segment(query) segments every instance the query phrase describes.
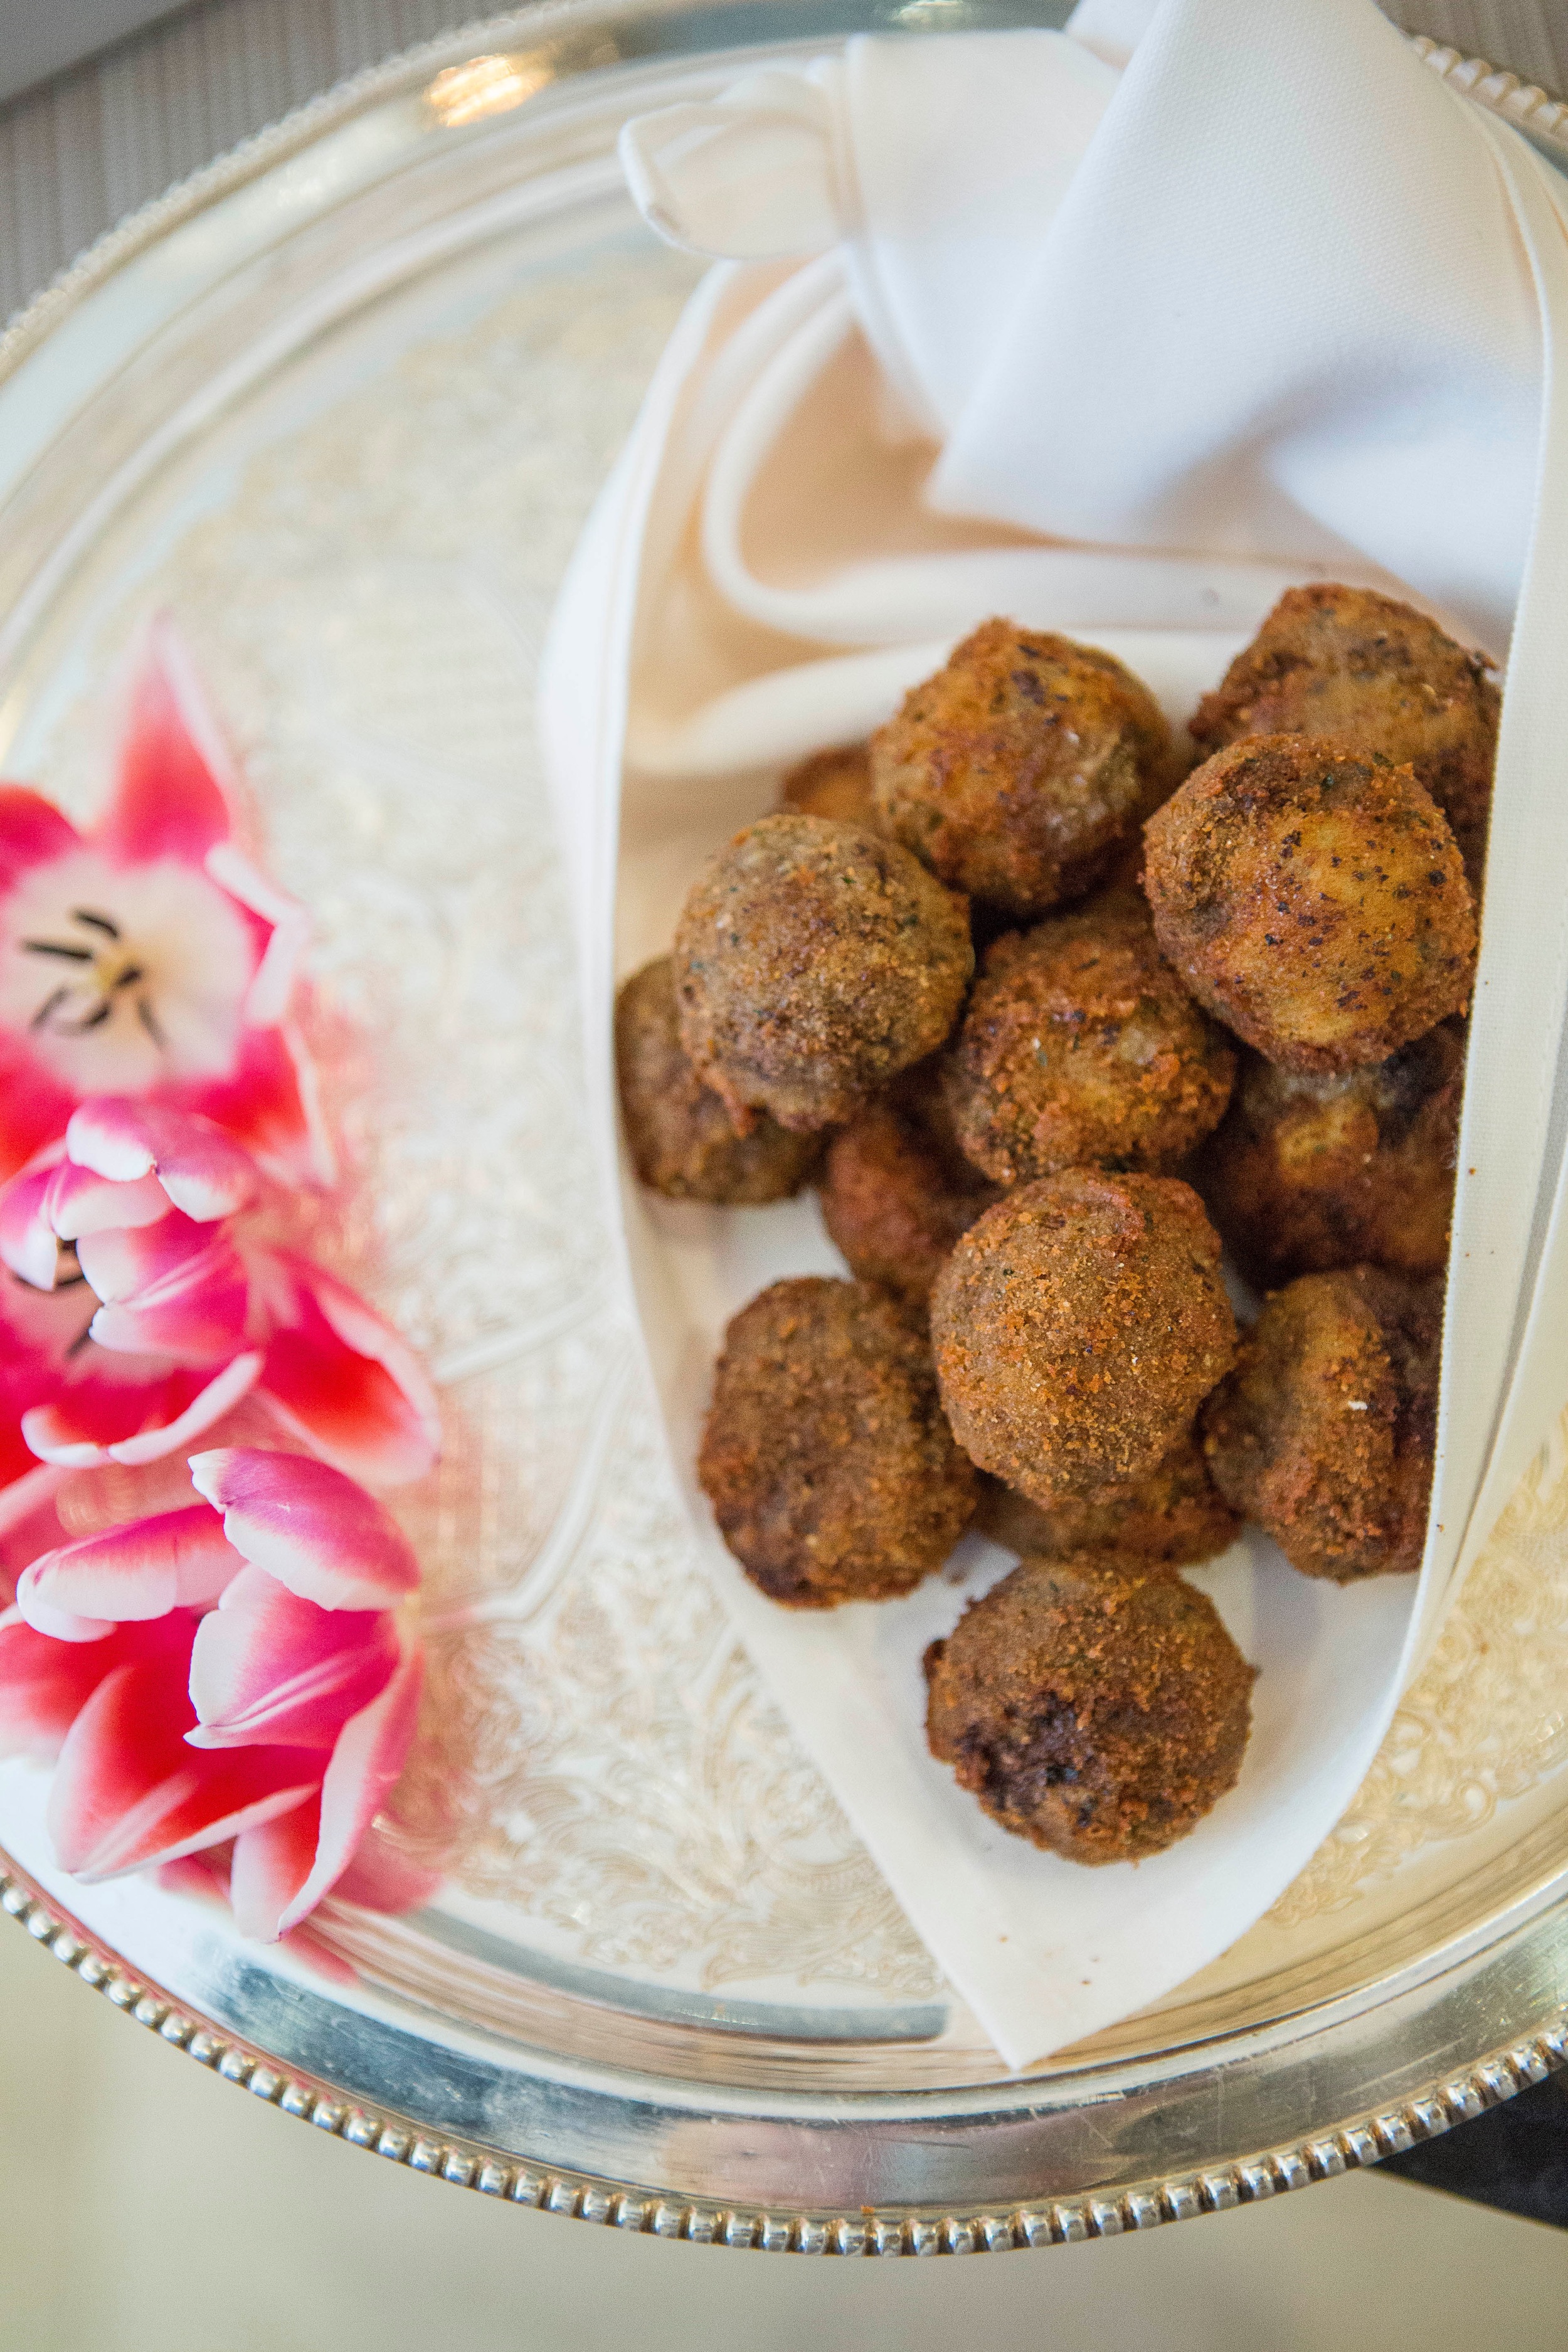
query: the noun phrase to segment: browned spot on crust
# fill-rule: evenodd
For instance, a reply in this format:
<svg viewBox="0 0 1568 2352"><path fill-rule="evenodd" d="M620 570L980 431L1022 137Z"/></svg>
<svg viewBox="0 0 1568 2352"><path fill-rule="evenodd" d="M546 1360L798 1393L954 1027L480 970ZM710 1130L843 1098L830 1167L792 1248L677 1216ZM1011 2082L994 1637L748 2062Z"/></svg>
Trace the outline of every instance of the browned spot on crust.
<svg viewBox="0 0 1568 2352"><path fill-rule="evenodd" d="M1039 914L1102 880L1142 819L1176 781L1170 731L1150 693L1121 663L1094 648L994 618L957 648L942 672L908 693L899 713L871 739L874 794L884 825L947 882L1016 920Z"/></svg>
<svg viewBox="0 0 1568 2352"><path fill-rule="evenodd" d="M1379 753L1394 764L1408 763L1449 822L1475 889L1483 871L1500 699L1485 659L1461 646L1410 605L1376 593L1328 583L1286 592L1250 646L1235 659L1220 687L1204 698L1190 724L1193 737L1205 755L1244 737L1284 733L1313 735L1363 756Z"/></svg>
<svg viewBox="0 0 1568 2352"><path fill-rule="evenodd" d="M1199 1402L1231 1364L1237 1328L1219 1274L1220 1244L1194 1192L1175 1180L1074 1170L1020 1187L979 1219L954 1247L931 1293L932 1338L944 1404L957 1437L974 1463L1043 1504L1152 1473L1189 1427Z"/></svg>
<svg viewBox="0 0 1568 2352"><path fill-rule="evenodd" d="M742 831L710 862L687 898L676 935L674 962L682 1045L703 1080L723 1097L741 1132L759 1108L790 1129L809 1131L848 1120L894 1075L937 1048L952 1026L973 969L965 903L942 887L907 851L861 827L788 813L767 817Z"/></svg>
<svg viewBox="0 0 1568 2352"><path fill-rule="evenodd" d="M783 778L780 793L780 807L802 814L877 828L878 821L871 784L869 746L865 742L819 751L793 768Z"/></svg>
<svg viewBox="0 0 1568 2352"><path fill-rule="evenodd" d="M775 1283L742 1309L728 1328L699 1458L699 1475L728 1547L760 1590L786 1605L816 1608L905 1593L942 1563L973 1515L978 1484L943 1418L925 1335L917 1316L869 1285L805 1277Z"/></svg>
<svg viewBox="0 0 1568 2352"><path fill-rule="evenodd" d="M1337 1072L1380 1061L1467 1004L1475 966L1476 929L1471 896L1447 822L1409 768L1358 757L1308 737L1279 735L1247 740L1218 753L1194 772L1145 826L1145 885L1160 946L1196 998L1268 1059L1298 1072Z"/></svg>
<svg viewBox="0 0 1568 2352"><path fill-rule="evenodd" d="M1441 1301L1441 1284L1414 1282L1375 1267L1303 1276L1271 1296L1242 1345L1235 1370L1205 1408L1205 1447L1215 1482L1233 1507L1263 1528L1300 1571L1342 1583L1419 1568L1433 1469Z"/></svg>
<svg viewBox="0 0 1568 2352"><path fill-rule="evenodd" d="M923 1305L941 1265L959 1235L998 1197L996 1188L965 1160L953 1139L935 1066L927 1062L910 1073L832 1139L827 1151L820 1192L826 1231L858 1276L884 1285L911 1302Z"/></svg>
<svg viewBox="0 0 1568 2352"><path fill-rule="evenodd" d="M680 1045L671 958L666 956L646 965L624 983L617 995L615 1024L617 1072L627 1142L641 1182L666 1195L723 1205L760 1204L791 1197L808 1180L821 1155L820 1137L790 1133L763 1115L746 1137L738 1136L722 1100L701 1082Z"/></svg>
<svg viewBox="0 0 1568 2352"><path fill-rule="evenodd" d="M928 1745L1005 1829L1078 1862L1095 1864L1134 1859L1163 1850L1189 1832L1237 1779L1250 1727L1250 1690L1255 1678L1208 1600L1176 1578L1132 1560L1079 1557L1055 1560L1029 1559L967 1611L952 1634L926 1653Z"/></svg>
<svg viewBox="0 0 1568 2352"><path fill-rule="evenodd" d="M1158 1563L1172 1568L1200 1564L1226 1551L1240 1533L1241 1522L1217 1492L1196 1433L1189 1431L1154 1470L1142 1479L1113 1482L1081 1496L1064 1495L1043 1506L993 1479L984 1479L976 1525L994 1541L1022 1555L1060 1558L1078 1553L1106 1555L1150 1568Z"/></svg>
<svg viewBox="0 0 1568 2352"><path fill-rule="evenodd" d="M946 1059L946 1086L957 1136L966 1156L999 1182L1015 1183L1084 1164L1162 1173L1173 1168L1216 1125L1230 1094L1236 1057L1219 1031L1193 1001L1158 948L1142 899L1128 891L1074 914L1047 919L1028 931L1006 934L988 950L963 1022Z"/></svg>
<svg viewBox="0 0 1568 2352"><path fill-rule="evenodd" d="M1261 1287L1300 1274L1371 1263L1415 1276L1440 1273L1447 1262L1465 1053L1464 1024L1454 1019L1403 1047L1388 1060L1344 1075L1319 1076L1289 1073L1247 1053L1230 1111L1205 1148L1195 1180L1223 1238L1244 1270Z"/></svg>

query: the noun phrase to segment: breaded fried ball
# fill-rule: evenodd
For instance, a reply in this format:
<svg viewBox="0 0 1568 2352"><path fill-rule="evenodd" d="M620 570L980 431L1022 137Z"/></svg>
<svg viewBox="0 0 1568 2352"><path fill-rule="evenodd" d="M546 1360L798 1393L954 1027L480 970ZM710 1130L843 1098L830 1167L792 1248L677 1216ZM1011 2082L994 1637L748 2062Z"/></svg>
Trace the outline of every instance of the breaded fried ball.
<svg viewBox="0 0 1568 2352"><path fill-rule="evenodd" d="M1214 1222L1242 1270L1260 1287L1273 1286L1295 1275L1367 1263L1417 1276L1439 1272L1447 1263L1465 1056L1465 1024L1451 1020L1403 1047L1386 1061L1336 1076L1313 1076L1283 1071L1247 1051L1231 1109L1205 1148L1196 1181Z"/></svg>
<svg viewBox="0 0 1568 2352"><path fill-rule="evenodd" d="M962 1027L945 1062L945 1083L958 1139L965 1155L1000 1183L1017 1183L1079 1164L1161 1172L1173 1168L1217 1124L1231 1095L1235 1054L1161 954L1142 900L1127 891L1073 914L1049 918L1027 931L1007 933L988 950Z"/></svg>
<svg viewBox="0 0 1568 2352"><path fill-rule="evenodd" d="M983 1215L956 1244L932 1290L931 1333L943 1402L958 1441L976 1464L1041 1504L1152 1473L1190 1426L1198 1404L1231 1364L1237 1331L1219 1271L1220 1245L1194 1192L1175 1180L1077 1169L1019 1187Z"/></svg>
<svg viewBox="0 0 1568 2352"><path fill-rule="evenodd" d="M916 854L944 881L1015 920L1030 919L1096 885L1174 780L1171 732L1151 694L1120 662L1094 648L994 618L959 646L942 670L908 693L898 714L871 738L871 769L876 801L884 827Z"/></svg>
<svg viewBox="0 0 1568 2352"><path fill-rule="evenodd" d="M1188 1833L1237 1780L1250 1729L1250 1692L1255 1676L1208 1599L1175 1577L1131 1560L1080 1556L1059 1559L1028 1559L966 1611L952 1633L926 1651L928 1745L1004 1829L1076 1862L1093 1864L1136 1859L1163 1851Z"/></svg>
<svg viewBox="0 0 1568 2352"><path fill-rule="evenodd" d="M1500 695L1484 657L1468 651L1408 604L1371 591L1324 583L1286 592L1252 642L1232 663L1220 687L1204 698L1191 722L1191 733L1205 756L1245 737L1286 733L1311 735L1363 756L1380 753L1395 765L1408 763L1448 820L1475 888L1483 868L1500 710Z"/></svg>
<svg viewBox="0 0 1568 2352"><path fill-rule="evenodd" d="M668 1197L727 1205L762 1204L792 1197L810 1177L821 1155L821 1138L789 1132L763 1115L746 1137L738 1136L723 1102L700 1081L680 1045L672 963L668 955L651 961L624 982L616 1000L615 1030L618 1083L628 1144L640 1181Z"/></svg>
<svg viewBox="0 0 1568 2352"><path fill-rule="evenodd" d="M882 1284L914 1304L924 1306L936 1275L958 1236L998 1197L996 1189L961 1153L952 1133L937 1073L930 1062L909 1073L830 1140L821 1181L822 1213L826 1230L858 1277Z"/></svg>
<svg viewBox="0 0 1568 2352"><path fill-rule="evenodd" d="M1159 1564L1173 1569L1203 1563L1226 1551L1239 1534L1241 1522L1215 1489L1196 1433L1189 1431L1154 1471L1142 1479L1111 1483L1081 1496L1064 1496L1045 1507L992 1478L983 1480L976 1526L995 1543L1024 1555L1059 1558L1079 1552L1113 1555L1148 1568Z"/></svg>
<svg viewBox="0 0 1568 2352"><path fill-rule="evenodd" d="M743 830L708 864L686 899L676 935L674 961L682 1045L702 1079L722 1097L742 1133L760 1108L794 1131L810 1131L847 1121L894 1075L936 1049L952 1026L974 967L965 905L937 883L907 851L861 827L805 815L772 814Z"/></svg>
<svg viewBox="0 0 1568 2352"><path fill-rule="evenodd" d="M1417 1282L1371 1266L1301 1276L1271 1296L1242 1345L1235 1370L1205 1408L1205 1448L1215 1484L1231 1505L1270 1534L1295 1569L1342 1583L1420 1567L1433 1471L1441 1319L1441 1283Z"/></svg>
<svg viewBox="0 0 1568 2352"><path fill-rule="evenodd" d="M973 1515L978 1482L943 1419L926 1339L918 1318L887 1294L868 1284L806 1276L774 1283L729 1324L699 1456L699 1476L728 1547L761 1591L789 1607L819 1608L905 1593L942 1565Z"/></svg>
<svg viewBox="0 0 1568 2352"><path fill-rule="evenodd" d="M1145 887L1160 946L1195 997L1269 1060L1300 1073L1338 1072L1381 1061L1467 1004L1476 963L1476 920L1459 853L1445 819L1410 769L1355 756L1308 737L1278 735L1247 740L1218 753L1191 776L1146 825Z"/></svg>
<svg viewBox="0 0 1568 2352"><path fill-rule="evenodd" d="M878 823L871 786L869 746L865 742L819 751L791 769L782 779L780 806L802 814L861 824L876 830Z"/></svg>

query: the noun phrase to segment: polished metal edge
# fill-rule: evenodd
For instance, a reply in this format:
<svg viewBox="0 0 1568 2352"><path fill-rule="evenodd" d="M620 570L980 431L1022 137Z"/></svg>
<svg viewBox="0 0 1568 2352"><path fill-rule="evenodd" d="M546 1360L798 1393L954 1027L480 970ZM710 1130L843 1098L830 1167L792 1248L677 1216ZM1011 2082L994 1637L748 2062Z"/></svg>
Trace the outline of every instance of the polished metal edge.
<svg viewBox="0 0 1568 2352"><path fill-rule="evenodd" d="M1553 97L1536 85L1522 83L1519 77L1419 34L1411 36L1412 45L1424 62L1449 87L1512 124L1558 162L1568 165L1568 101Z"/></svg>
<svg viewBox="0 0 1568 2352"><path fill-rule="evenodd" d="M542 1986L622 2015L637 2015L744 2037L797 2043L861 2043L931 2042L942 2034L950 2021L945 2002L890 2004L876 2009L835 2005L799 2005L704 1994L616 1976L614 1972L514 1944L475 1924L431 1909L408 1914L409 1923L434 1943L530 1985Z"/></svg>
<svg viewBox="0 0 1568 2352"><path fill-rule="evenodd" d="M1501 2046L1457 2076L1441 2079L1421 2095L1315 2137L1201 2171L1147 2180L1101 2199L1089 2195L966 2214L862 2207L847 2214L807 2209L751 2208L679 2200L632 2184L512 2160L471 2141L432 2137L394 2111L349 2100L321 2079L278 2066L264 2053L175 2001L52 1908L21 1874L0 1866L0 1908L88 1986L150 2032L223 2079L315 2127L416 2171L515 2204L644 2234L765 2252L841 2255L926 2255L1006 2252L1112 2237L1252 2204L1379 2161L1441 2135L1568 2064L1568 2007L1527 2039Z"/></svg>
<svg viewBox="0 0 1568 2352"><path fill-rule="evenodd" d="M516 8L470 20L351 75L242 141L103 231L0 328L0 382L18 364L71 309L126 263L175 227L375 104L410 89L450 61L482 52L500 40L516 39L525 26L542 38L568 27L582 11L581 0L536 0L523 12Z"/></svg>

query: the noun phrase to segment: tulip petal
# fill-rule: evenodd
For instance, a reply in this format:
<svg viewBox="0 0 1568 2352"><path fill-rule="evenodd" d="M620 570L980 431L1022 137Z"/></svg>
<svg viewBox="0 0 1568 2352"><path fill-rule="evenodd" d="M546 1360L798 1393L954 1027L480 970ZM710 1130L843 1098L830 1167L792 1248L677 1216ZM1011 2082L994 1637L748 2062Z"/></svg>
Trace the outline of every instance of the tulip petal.
<svg viewBox="0 0 1568 2352"><path fill-rule="evenodd" d="M91 1336L98 1344L116 1352L163 1356L180 1363L205 1364L232 1355L244 1344L249 1305L249 1286L245 1266L227 1232L195 1223L173 1210L154 1226L83 1235L78 1245L78 1260L94 1293L104 1302L91 1322Z"/></svg>
<svg viewBox="0 0 1568 2352"><path fill-rule="evenodd" d="M33 1463L25 1472L14 1476L0 1488L0 1540L23 1528L25 1522L52 1505L54 1497L68 1476L67 1471L46 1464Z"/></svg>
<svg viewBox="0 0 1568 2352"><path fill-rule="evenodd" d="M156 1619L174 1610L211 1608L243 1569L243 1561L225 1538L221 1520L210 1507L200 1504L115 1526L46 1553L30 1565L18 1584L18 1602L29 1622L39 1626L41 1608L114 1622Z"/></svg>
<svg viewBox="0 0 1568 2352"><path fill-rule="evenodd" d="M51 1188L61 1160L58 1146L46 1151L0 1186L0 1262L36 1289L53 1290L59 1256L56 1234L47 1212Z"/></svg>
<svg viewBox="0 0 1568 2352"><path fill-rule="evenodd" d="M419 1563L407 1539L385 1509L346 1475L311 1457L254 1447L215 1448L190 1457L191 1476L197 1492L224 1515L225 1534L236 1551L299 1596L324 1610L373 1611L394 1605L419 1585Z"/></svg>
<svg viewBox="0 0 1568 2352"><path fill-rule="evenodd" d="M0 895L9 894L21 875L30 867L59 858L80 847L80 837L73 824L54 804L28 787L0 782Z"/></svg>
<svg viewBox="0 0 1568 2352"><path fill-rule="evenodd" d="M117 1228L142 1228L168 1217L171 1201L155 1177L148 1174L131 1181L111 1181L68 1159L56 1168L42 1203L42 1218L58 1238L68 1240Z"/></svg>
<svg viewBox="0 0 1568 2352"><path fill-rule="evenodd" d="M348 1722L339 1738L321 1784L320 1836L315 1860L310 1874L279 1916L279 1933L284 1933L300 1923L343 1875L384 1801L402 1772L416 1729L423 1676L423 1657L417 1650L410 1653L378 1697Z"/></svg>
<svg viewBox="0 0 1568 2352"><path fill-rule="evenodd" d="M281 1920L311 1876L320 1843L321 1808L319 1791L300 1806L272 1821L245 1830L236 1840L230 1867L229 1899L240 1935L258 1942L277 1942L282 1932Z"/></svg>
<svg viewBox="0 0 1568 2352"><path fill-rule="evenodd" d="M320 1784L320 1757L299 1749L271 1747L205 1755L186 1745L184 1735L195 1718L184 1687L184 1649L177 1648L153 1662L122 1665L101 1681L72 1724L62 1747L48 1805L48 1824L60 1865L93 1884L221 1843L304 1801Z"/></svg>
<svg viewBox="0 0 1568 2352"><path fill-rule="evenodd" d="M128 1663L161 1650L166 1643L163 1632L140 1627L116 1631L100 1643L64 1643L37 1632L14 1610L0 1615L0 1756L26 1756L40 1761L53 1761L79 1713L108 1675Z"/></svg>
<svg viewBox="0 0 1568 2352"><path fill-rule="evenodd" d="M173 1372L143 1386L115 1386L102 1381L83 1383L22 1414L21 1431L27 1446L41 1461L67 1468L95 1467L112 1461L137 1466L184 1448L218 1421L256 1384L264 1360L258 1350L240 1355L204 1385L196 1373Z"/></svg>
<svg viewBox="0 0 1568 2352"><path fill-rule="evenodd" d="M135 1298L168 1283L178 1283L188 1265L200 1261L217 1238L209 1228L172 1209L155 1225L101 1231L82 1236L77 1257L95 1294L106 1304Z"/></svg>
<svg viewBox="0 0 1568 2352"><path fill-rule="evenodd" d="M101 853L124 865L171 857L199 866L216 844L230 837L233 815L222 781L229 765L184 650L168 622L155 622L129 688L114 792L89 836Z"/></svg>
<svg viewBox="0 0 1568 2352"><path fill-rule="evenodd" d="M252 865L231 841L216 845L205 860L207 875L269 928L271 934L245 1002L246 1021L257 1028L273 1027L286 1016L300 955L309 942L311 926L308 911Z"/></svg>
<svg viewBox="0 0 1568 2352"><path fill-rule="evenodd" d="M191 1219L207 1223L240 1211L256 1197L259 1175L247 1151L210 1119L192 1112L121 1097L99 1096L77 1107L66 1130L66 1144L70 1161L121 1186L154 1176L166 1199ZM128 1217L116 1221L127 1224L137 1221Z"/></svg>
<svg viewBox="0 0 1568 2352"><path fill-rule="evenodd" d="M290 1023L247 1028L240 1033L237 1065L227 1077L181 1082L160 1090L159 1100L205 1114L243 1146L265 1170L285 1181L323 1184L333 1180L334 1158L321 1108L316 1073L305 1046Z"/></svg>
<svg viewBox="0 0 1568 2352"><path fill-rule="evenodd" d="M258 1267L271 1324L261 1385L285 1425L331 1465L371 1485L398 1485L423 1475L435 1460L440 1436L436 1397L413 1350L354 1291L310 1262L278 1251L268 1254L269 1268Z"/></svg>
<svg viewBox="0 0 1568 2352"><path fill-rule="evenodd" d="M112 1664L89 1654L96 1645L65 1643L37 1633L14 1610L0 1616L0 1756L26 1756L41 1761L52 1761L78 1714Z"/></svg>
<svg viewBox="0 0 1568 2352"><path fill-rule="evenodd" d="M427 1903L443 1884L444 1873L413 1859L396 1842L396 1822L386 1823L374 1820L333 1891L338 1898L367 1909L391 1914L406 1913Z"/></svg>
<svg viewBox="0 0 1568 2352"><path fill-rule="evenodd" d="M17 1580L15 1602L24 1620L34 1631L55 1640L68 1643L97 1643L114 1631L116 1620L81 1616L52 1605L36 1593L31 1563Z"/></svg>
<svg viewBox="0 0 1568 2352"><path fill-rule="evenodd" d="M247 1567L228 1586L218 1607L202 1619L193 1653L189 1691L199 1720L189 1743L202 1748L268 1743L331 1749L346 1722L379 1693L398 1664L399 1646L395 1622L388 1612L328 1611L299 1597L259 1568Z"/></svg>
<svg viewBox="0 0 1568 2352"><path fill-rule="evenodd" d="M33 1155L62 1133L75 1097L43 1065L28 1045L18 1036L0 1035L0 1178L6 1178L24 1167Z"/></svg>

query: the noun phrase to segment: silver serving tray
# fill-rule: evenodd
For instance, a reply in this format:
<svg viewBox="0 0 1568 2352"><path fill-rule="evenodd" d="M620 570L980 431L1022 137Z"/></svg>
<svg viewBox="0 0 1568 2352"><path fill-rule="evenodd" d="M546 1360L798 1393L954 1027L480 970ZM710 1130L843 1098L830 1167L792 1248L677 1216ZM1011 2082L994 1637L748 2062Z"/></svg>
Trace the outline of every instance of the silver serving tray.
<svg viewBox="0 0 1568 2352"><path fill-rule="evenodd" d="M432 1696L403 1802L413 1844L454 1856L447 1891L406 1922L334 1907L283 1950L244 1946L219 1909L149 1883L79 1890L51 1867L36 1774L0 1769L0 1905L88 1982L198 2062L353 2143L498 2196L664 2235L810 2252L965 2252L1108 2234L1272 2194L1407 2146L1539 2077L1568 2053L1568 1746L1560 1699L1568 1652L1568 1455L1552 1455L1522 1492L1350 1816L1272 1915L1216 1966L1153 2011L1023 2077L1008 2077L925 1955L754 1680L691 1559L620 1297L612 1294L576 1087L573 964L531 726L538 638L575 533L695 270L642 233L619 191L614 139L629 111L727 79L738 55L809 53L855 27L1050 21L1053 13L922 0L895 9L742 0L735 5L541 6L491 22L350 82L129 219L0 337L0 763L73 799L89 791L98 739L89 689L152 604L178 611L248 761L282 875L318 914L316 1043L345 1128L353 1179L321 1212L319 1246L374 1291L429 1354L444 1390L448 1454L407 1513L427 1569ZM1552 146L1563 110L1540 93L1425 43L1433 67Z"/></svg>

